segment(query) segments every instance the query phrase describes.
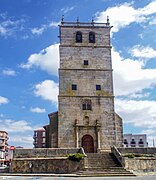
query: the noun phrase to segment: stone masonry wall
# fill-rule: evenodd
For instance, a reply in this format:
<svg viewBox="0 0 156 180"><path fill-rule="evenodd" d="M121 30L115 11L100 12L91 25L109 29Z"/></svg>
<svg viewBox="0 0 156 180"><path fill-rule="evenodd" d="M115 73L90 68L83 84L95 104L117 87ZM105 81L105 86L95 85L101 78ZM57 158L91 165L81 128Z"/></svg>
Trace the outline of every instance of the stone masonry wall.
<svg viewBox="0 0 156 180"><path fill-rule="evenodd" d="M60 73L60 82L59 95L62 96L62 95L69 96L104 96L109 97L113 96L113 91L112 82L110 81L112 78L112 71L103 71L89 70L85 69L87 70L61 70ZM72 91L72 84L77 84L77 89L76 91ZM100 91L96 91L96 85L99 84L101 85L101 89Z"/></svg>
<svg viewBox="0 0 156 180"><path fill-rule="evenodd" d="M80 133L79 134L79 147L81 147L81 139L83 135L88 134L92 135L95 141L97 141L95 132L94 128L90 129L89 125L95 125L97 119L101 125L101 138L100 136L101 142L101 148L110 148L110 144L111 145L115 144L115 133L114 128L113 113L112 115L113 108L111 105L113 99L109 98L105 98L101 97L97 98L96 97L92 98L92 111L87 111L82 110L82 101L84 97L59 97L60 105L60 111L61 113L59 115L60 119L59 123L61 124L60 127L61 134L60 141L62 147L76 147L76 138L74 126L75 122L75 118L76 120L77 118L78 124L82 125L86 124L84 122L85 116L89 116L89 123L88 128L81 129ZM101 106L104 108L99 108ZM72 109L70 108L72 105Z"/></svg>
<svg viewBox="0 0 156 180"><path fill-rule="evenodd" d="M84 168L84 159L83 159L79 162L72 161L67 159L68 158L30 158L26 159L18 158L12 161L12 165L10 169L10 172L15 173L71 173L76 171L83 170Z"/></svg>
<svg viewBox="0 0 156 180"><path fill-rule="evenodd" d="M110 28L112 27L99 27L95 26L91 27L87 26L89 27L74 26L72 27L61 26L60 37L60 43L67 46L70 45L74 46L76 44L78 46L84 46L91 45L94 43L89 43L89 32L91 31L95 32L96 39L96 43L95 41L94 46L109 46L110 44ZM83 35L82 42L82 43L77 44L75 43L75 39L76 33L77 31L81 31Z"/></svg>
<svg viewBox="0 0 156 180"><path fill-rule="evenodd" d="M137 171L150 172L156 172L156 158L137 158L139 157L135 158L131 159L132 158L125 158L124 156L124 167L129 170Z"/></svg>
<svg viewBox="0 0 156 180"><path fill-rule="evenodd" d="M116 131L116 136L117 134L116 141L116 147L122 147L123 145L123 132L122 119L119 115L115 113L115 117Z"/></svg>
<svg viewBox="0 0 156 180"><path fill-rule="evenodd" d="M78 47L74 46L74 47L69 46L69 47L60 46L60 66L63 70L63 68L70 69L107 69L111 69L111 57L110 52L111 54L111 48L105 47L98 47L94 46L88 47ZM88 60L89 63L86 67L83 63L84 60Z"/></svg>

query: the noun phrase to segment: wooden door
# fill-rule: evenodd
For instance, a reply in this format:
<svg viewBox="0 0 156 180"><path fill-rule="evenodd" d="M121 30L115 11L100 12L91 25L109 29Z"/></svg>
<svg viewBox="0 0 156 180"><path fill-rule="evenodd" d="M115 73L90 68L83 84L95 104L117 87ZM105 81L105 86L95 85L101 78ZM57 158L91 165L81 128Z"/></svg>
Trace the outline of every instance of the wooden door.
<svg viewBox="0 0 156 180"><path fill-rule="evenodd" d="M94 141L92 136L88 135L84 135L82 138L82 146L84 149L85 153L94 153Z"/></svg>

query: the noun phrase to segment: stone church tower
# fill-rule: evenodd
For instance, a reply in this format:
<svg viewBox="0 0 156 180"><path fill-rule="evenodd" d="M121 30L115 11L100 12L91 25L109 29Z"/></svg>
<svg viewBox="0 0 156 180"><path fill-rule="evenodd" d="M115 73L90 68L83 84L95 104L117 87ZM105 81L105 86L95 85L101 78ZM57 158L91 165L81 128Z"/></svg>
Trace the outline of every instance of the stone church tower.
<svg viewBox="0 0 156 180"><path fill-rule="evenodd" d="M77 18L77 22L65 22L63 17L60 27L60 45L59 49L60 53L60 63L59 76L60 80L59 85L59 98L58 121L58 147L62 148L73 147L84 147L85 152L96 152L102 149L110 149L111 145L121 146L122 142L122 120L114 111L114 96L113 91L112 68L111 56L110 33L112 27L109 23L109 19L107 19L107 23L96 23L93 21L90 23L81 23Z"/></svg>
<svg viewBox="0 0 156 180"><path fill-rule="evenodd" d="M48 143L47 147L58 148L76 148L83 147L86 152L98 152L104 149L110 149L110 146L114 145L118 146L122 146L122 119L114 112L114 96L113 91L112 68L111 56L110 33L112 26L109 25L109 21L107 18L107 23L96 23L93 21L90 23L75 22L65 22L63 17L60 27L60 45L59 49L60 53L59 86L59 105L58 112L56 112L49 114L50 121L50 125L45 126L46 132L48 132L47 139Z"/></svg>

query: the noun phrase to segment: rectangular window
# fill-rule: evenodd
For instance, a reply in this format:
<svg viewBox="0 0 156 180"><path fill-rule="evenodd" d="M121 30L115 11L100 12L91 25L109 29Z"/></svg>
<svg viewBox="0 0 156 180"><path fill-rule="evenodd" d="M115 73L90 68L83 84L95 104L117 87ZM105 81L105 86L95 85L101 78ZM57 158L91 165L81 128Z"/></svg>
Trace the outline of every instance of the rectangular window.
<svg viewBox="0 0 156 180"><path fill-rule="evenodd" d="M77 90L77 85L76 84L72 84L72 90Z"/></svg>
<svg viewBox="0 0 156 180"><path fill-rule="evenodd" d="M84 60L84 65L88 65L88 60Z"/></svg>
<svg viewBox="0 0 156 180"><path fill-rule="evenodd" d="M42 134L42 136L45 136L46 135L44 131Z"/></svg>
<svg viewBox="0 0 156 180"><path fill-rule="evenodd" d="M83 104L83 110L86 110L86 104Z"/></svg>
<svg viewBox="0 0 156 180"><path fill-rule="evenodd" d="M39 133L35 131L34 134L34 136L37 136L38 134Z"/></svg>
<svg viewBox="0 0 156 180"><path fill-rule="evenodd" d="M87 104L87 110L91 110L91 104Z"/></svg>
<svg viewBox="0 0 156 180"><path fill-rule="evenodd" d="M101 85L96 85L96 90L98 90L96 91L101 90Z"/></svg>
<svg viewBox="0 0 156 180"><path fill-rule="evenodd" d="M42 141L42 143L45 143L45 140L47 139L43 138Z"/></svg>
<svg viewBox="0 0 156 180"><path fill-rule="evenodd" d="M91 110L91 104L85 103L83 104L82 105L82 109L85 110Z"/></svg>

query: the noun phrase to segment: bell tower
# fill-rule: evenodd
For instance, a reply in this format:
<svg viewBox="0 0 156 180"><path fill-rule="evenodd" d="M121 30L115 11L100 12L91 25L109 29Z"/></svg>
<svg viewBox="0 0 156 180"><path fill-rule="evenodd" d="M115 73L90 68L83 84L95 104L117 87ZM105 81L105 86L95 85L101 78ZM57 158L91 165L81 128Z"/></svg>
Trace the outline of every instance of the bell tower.
<svg viewBox="0 0 156 180"><path fill-rule="evenodd" d="M66 148L83 147L86 152L96 152L101 149L110 149L110 146L114 145L121 146L122 142L122 122L119 128L118 121L115 117L112 72L111 50L110 39L110 31L113 26L110 26L108 17L106 23L97 23L92 20L92 22L79 22L78 18L76 22L65 22L62 16L62 21L59 27L60 31L60 47L59 45L60 57L59 82L59 98L58 121L58 148Z"/></svg>

